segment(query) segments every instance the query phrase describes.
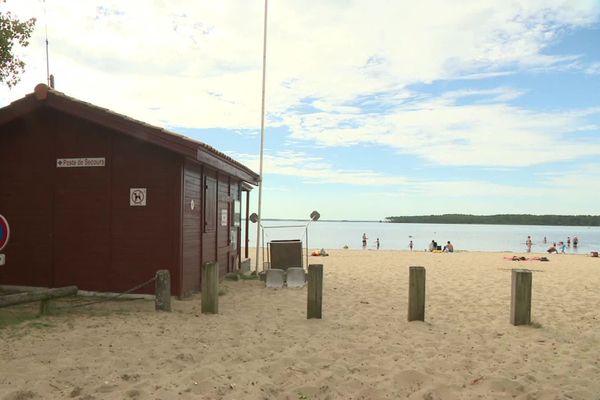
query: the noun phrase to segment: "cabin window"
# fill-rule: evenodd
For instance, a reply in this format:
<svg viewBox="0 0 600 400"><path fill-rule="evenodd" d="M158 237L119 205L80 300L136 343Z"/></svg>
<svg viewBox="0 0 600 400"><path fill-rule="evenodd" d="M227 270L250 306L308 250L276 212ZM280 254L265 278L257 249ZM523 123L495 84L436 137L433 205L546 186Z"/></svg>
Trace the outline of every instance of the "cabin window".
<svg viewBox="0 0 600 400"><path fill-rule="evenodd" d="M239 200L235 200L233 204L234 211L233 212L233 224L234 226L239 227L241 223L241 203Z"/></svg>

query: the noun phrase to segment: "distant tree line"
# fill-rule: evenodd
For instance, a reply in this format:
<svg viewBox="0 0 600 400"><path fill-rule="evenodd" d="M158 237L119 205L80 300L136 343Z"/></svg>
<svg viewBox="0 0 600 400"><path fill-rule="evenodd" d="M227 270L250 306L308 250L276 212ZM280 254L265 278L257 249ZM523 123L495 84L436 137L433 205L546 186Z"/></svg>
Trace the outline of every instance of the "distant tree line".
<svg viewBox="0 0 600 400"><path fill-rule="evenodd" d="M441 215L409 216L398 216L386 217L386 222L395 223L424 223L447 224L483 224L506 225L542 225L565 226L600 226L600 215L541 215L519 214L478 215L459 214L445 214Z"/></svg>

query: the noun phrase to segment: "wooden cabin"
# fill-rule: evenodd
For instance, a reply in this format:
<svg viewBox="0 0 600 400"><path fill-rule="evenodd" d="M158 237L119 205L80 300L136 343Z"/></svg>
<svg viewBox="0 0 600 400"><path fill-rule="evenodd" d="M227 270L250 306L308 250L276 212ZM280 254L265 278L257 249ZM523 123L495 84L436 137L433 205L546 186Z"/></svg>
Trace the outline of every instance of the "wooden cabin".
<svg viewBox="0 0 600 400"><path fill-rule="evenodd" d="M123 292L153 277L158 269L170 270L173 295L184 297L200 290L201 264L210 261L218 261L221 275L238 269L240 264L242 192L258 184L259 176L250 169L208 145L73 98L40 84L32 93L0 110L0 213L6 217L11 227L11 238L3 252L6 256L6 264L0 267L0 285L51 287L76 285L83 290L106 292ZM151 284L140 289L137 293L153 293L155 287Z"/></svg>

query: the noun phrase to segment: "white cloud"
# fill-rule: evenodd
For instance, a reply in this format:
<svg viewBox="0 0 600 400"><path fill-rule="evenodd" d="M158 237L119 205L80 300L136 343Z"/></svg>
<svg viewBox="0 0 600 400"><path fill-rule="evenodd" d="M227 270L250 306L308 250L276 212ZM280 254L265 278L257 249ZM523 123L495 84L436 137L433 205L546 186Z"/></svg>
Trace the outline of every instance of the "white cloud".
<svg viewBox="0 0 600 400"><path fill-rule="evenodd" d="M578 55L544 55L543 50L565 30L594 24L600 16L600 5L591 0L479 1L474 0L455 3L439 0L416 2L307 0L270 3L267 67L267 108L273 125L289 125L295 139L313 141L320 146L348 146L365 143L386 145L405 153L415 154L428 162L446 165L523 166L599 154L599 145L565 140L568 134L591 124L582 116L567 112L535 112L505 104L523 94L521 89L503 88L449 92L435 99L406 89L410 84L449 79L480 79L510 74L522 69L563 68L578 59ZM173 127L251 129L259 127L263 13L262 2L234 1L85 1L52 0L47 2L51 70L55 75L59 91L154 124ZM22 52L29 66L21 84L13 90L0 92L0 104L29 93L35 84L45 80L44 23L44 3L37 0L10 0L1 7L11 9L23 17L36 16L39 22L30 47ZM294 165L277 166L291 174L324 181L324 171L298 171ZM386 113L365 112L355 104L358 99L387 107ZM306 103L322 111L308 115L294 110ZM348 181L338 169L331 167L329 180ZM370 176L366 170L363 182L396 178ZM474 105L458 104L467 97L479 99ZM592 64L588 72L598 69Z"/></svg>
<svg viewBox="0 0 600 400"><path fill-rule="evenodd" d="M263 169L270 175L280 175L297 177L302 179L304 183L315 184L329 184L333 183L340 184L368 186L397 185L407 185L411 180L400 176L391 176L368 170L346 170L334 168L331 164L319 157L309 156L300 152L282 151L274 154L265 154L263 161ZM247 165L258 172L259 166L259 161L257 155L245 154L230 154L231 156Z"/></svg>
<svg viewBox="0 0 600 400"><path fill-rule="evenodd" d="M483 90L455 91L438 96L407 103L386 114L333 114L322 112L307 114L288 114L284 117L285 123L291 127L293 138L315 141L328 146L348 146L358 144L378 144L394 148L401 152L415 154L432 163L445 165L519 167L573 159L600 154L600 143L570 140L570 135L584 127L589 128L595 126L587 124L586 117L600 113L600 108L564 112L534 112L506 104L501 101L519 96L520 92L505 88ZM464 105L456 104L459 99L483 96L484 102Z"/></svg>
<svg viewBox="0 0 600 400"><path fill-rule="evenodd" d="M600 62L597 62L590 64L585 70L586 73L592 75L596 75L600 74Z"/></svg>
<svg viewBox="0 0 600 400"><path fill-rule="evenodd" d="M505 74L504 68L547 66L562 62L563 58L543 55L542 50L562 28L588 25L598 19L598 5L590 1L464 1L459 5L440 0L406 3L402 2L322 1L300 1L271 2L269 12L269 35L267 103L269 112L281 113L298 104L301 99L313 97L335 109L358 96L399 89L410 83L475 76L479 74ZM47 2L51 68L59 90L150 122L159 122L172 126L242 128L256 127L259 121L262 32L262 2L241 1L198 2L191 0L174 2L153 1L96 1L78 2L55 0ZM9 1L5 6L24 16L38 16L38 26L31 45L25 53L30 68L21 85L0 100L5 102L31 90L35 83L45 80L43 36L44 4L37 0Z"/></svg>

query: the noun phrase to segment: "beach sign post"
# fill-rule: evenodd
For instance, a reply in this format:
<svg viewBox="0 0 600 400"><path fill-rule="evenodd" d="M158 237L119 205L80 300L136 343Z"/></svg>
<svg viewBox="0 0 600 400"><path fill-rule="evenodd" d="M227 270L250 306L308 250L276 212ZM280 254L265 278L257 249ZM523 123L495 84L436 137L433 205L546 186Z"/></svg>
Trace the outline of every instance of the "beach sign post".
<svg viewBox="0 0 600 400"><path fill-rule="evenodd" d="M323 264L312 264L308 266L308 277L307 300L307 319L315 318L320 320L322 317L322 300L323 278Z"/></svg>
<svg viewBox="0 0 600 400"><path fill-rule="evenodd" d="M409 266L409 287L408 310L408 321L424 321L425 311L425 291L426 271L424 267L420 266Z"/></svg>
<svg viewBox="0 0 600 400"><path fill-rule="evenodd" d="M512 325L527 325L531 323L531 310L532 288L532 271L524 269L512 269L511 276L511 300L510 321Z"/></svg>

